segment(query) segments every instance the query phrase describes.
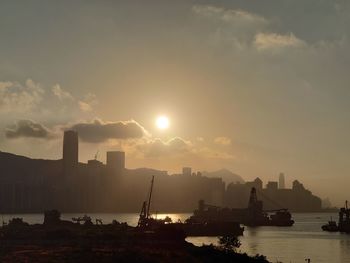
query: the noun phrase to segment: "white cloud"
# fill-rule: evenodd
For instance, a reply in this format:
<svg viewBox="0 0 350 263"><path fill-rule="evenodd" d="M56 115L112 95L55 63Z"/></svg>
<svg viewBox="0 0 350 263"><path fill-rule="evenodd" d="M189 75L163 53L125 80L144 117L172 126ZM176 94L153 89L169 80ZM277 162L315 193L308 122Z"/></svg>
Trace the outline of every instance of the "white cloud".
<svg viewBox="0 0 350 263"><path fill-rule="evenodd" d="M10 82L8 81L4 82L0 82L0 109L2 114L7 114L9 113L20 112L18 113L31 111L38 107L43 99L45 92L40 86L40 85L34 82L29 78L23 85L18 82Z"/></svg>
<svg viewBox="0 0 350 263"><path fill-rule="evenodd" d="M257 49L260 50L274 49L287 48L289 47L294 48L304 47L306 45L305 41L302 40L298 38L292 33L285 35L281 35L274 33L258 33L255 37L254 44Z"/></svg>
<svg viewBox="0 0 350 263"><path fill-rule="evenodd" d="M15 81L0 81L0 116L5 126L13 122L14 119L33 119L44 123L48 121L58 124L64 122L73 121L79 118L94 117L90 115L93 114L94 107L98 102L96 96L92 92L78 98L76 98L58 84L51 87L46 87L28 78L24 83L22 83Z"/></svg>
<svg viewBox="0 0 350 263"><path fill-rule="evenodd" d="M209 5L196 5L192 8L195 14L203 16L209 18L219 19L225 22L234 23L238 23L236 22L242 23L253 24L251 23L258 24L267 24L268 20L263 17L259 15L247 12L243 10L227 9L220 7L213 6Z"/></svg>
<svg viewBox="0 0 350 263"><path fill-rule="evenodd" d="M239 9L232 9L209 5L196 5L192 7L193 12L198 16L204 18L211 23L206 25L211 32L208 36L209 43L215 46L223 47L232 47L234 51L240 52L245 51L251 52L253 48L262 51L282 50L288 48L300 48L308 45L303 39L297 38L293 32L287 33L278 33L274 32L275 24L276 20L267 18L261 15Z"/></svg>
<svg viewBox="0 0 350 263"><path fill-rule="evenodd" d="M175 137L165 142L158 138L149 140L146 143L137 145L137 149L143 153L145 157L167 157L171 156L182 155L191 152L191 148L192 146L191 142L185 140L179 137Z"/></svg>
<svg viewBox="0 0 350 263"><path fill-rule="evenodd" d="M70 100L74 100L74 97L68 92L64 90L60 87L61 86L57 84L53 86L52 89L53 94L60 100L61 100L61 101L66 99Z"/></svg>
<svg viewBox="0 0 350 263"><path fill-rule="evenodd" d="M163 141L159 138L153 139L149 139L142 141L137 142L134 146L138 152L142 154L142 158L155 158L159 159L161 158L166 159L171 158L190 159L188 160L195 159L205 160L212 159L223 159L221 160L235 159L235 156L227 152L217 150L209 145L204 144L201 140L200 144L179 137L175 137L167 141ZM130 150L130 147L127 148Z"/></svg>
<svg viewBox="0 0 350 263"><path fill-rule="evenodd" d="M83 101L78 101L79 107L82 111L87 112L92 111L92 109L91 105Z"/></svg>
<svg viewBox="0 0 350 263"><path fill-rule="evenodd" d="M78 101L80 109L84 112L88 112L93 110L94 109L92 108L98 104L98 101L95 94L89 93L85 95L83 100L80 100Z"/></svg>

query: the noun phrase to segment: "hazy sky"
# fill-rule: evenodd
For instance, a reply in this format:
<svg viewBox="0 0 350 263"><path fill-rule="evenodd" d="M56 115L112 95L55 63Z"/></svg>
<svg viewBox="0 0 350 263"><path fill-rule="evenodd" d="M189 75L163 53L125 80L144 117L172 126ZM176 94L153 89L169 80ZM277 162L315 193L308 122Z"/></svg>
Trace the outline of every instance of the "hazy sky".
<svg viewBox="0 0 350 263"><path fill-rule="evenodd" d="M184 166L191 166L196 170L210 170L228 168L248 181L258 176L265 181L278 179L278 172L285 172L288 185L297 178L315 193L329 198L338 205L349 198L350 148L350 86L350 2L346 0L298 0L162 1L143 0L107 1L0 1L0 150L38 158L62 158L62 129L73 128L80 132L80 162L93 158L97 150L101 151L100 158L104 162L106 150L126 150L128 168L149 167L177 172ZM160 131L155 125L155 118L164 114L170 118L170 129Z"/></svg>

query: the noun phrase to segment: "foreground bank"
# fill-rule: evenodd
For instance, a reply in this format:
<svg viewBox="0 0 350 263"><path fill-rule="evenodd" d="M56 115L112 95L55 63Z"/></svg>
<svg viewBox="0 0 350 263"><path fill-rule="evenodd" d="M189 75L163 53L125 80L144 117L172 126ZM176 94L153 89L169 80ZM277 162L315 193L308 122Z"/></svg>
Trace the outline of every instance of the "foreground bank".
<svg viewBox="0 0 350 263"><path fill-rule="evenodd" d="M197 247L189 243L185 243L180 246L166 246L158 244L131 246L124 245L124 246L108 244L97 244L93 245L81 244L68 244L64 242L60 243L52 244L19 245L5 246L0 249L0 258L1 262L34 262L38 263L45 262L214 262L267 263L263 256L250 257L245 254L241 254L233 252L225 252L213 246L207 246Z"/></svg>
<svg viewBox="0 0 350 263"><path fill-rule="evenodd" d="M71 221L61 220L57 211L50 211L45 213L44 224L27 224L20 218L14 218L7 224L0 227L0 262L7 262L250 262L254 263L267 262L263 256L252 257L235 252L230 245L216 246L210 245L198 247L185 241L185 235L183 229L171 224L161 224L156 228L133 227L125 223L120 223L114 220L111 224L104 224L98 219L94 225L89 217L75 218Z"/></svg>

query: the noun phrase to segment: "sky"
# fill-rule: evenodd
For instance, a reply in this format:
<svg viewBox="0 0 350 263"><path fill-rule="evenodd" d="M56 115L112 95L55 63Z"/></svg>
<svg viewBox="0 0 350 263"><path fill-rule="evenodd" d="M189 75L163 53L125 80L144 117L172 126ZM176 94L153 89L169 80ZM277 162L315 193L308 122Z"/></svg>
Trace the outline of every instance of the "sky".
<svg viewBox="0 0 350 263"><path fill-rule="evenodd" d="M328 196L335 205L340 205L349 198L350 148L350 103L349 71L350 61L350 2L346 0L273 0L157 1L153 0L103 1L12 1L1 0L0 7L0 150L34 158L57 159L62 158L62 131L75 128L80 134L79 160L84 163L99 151L99 159L104 162L106 150L122 150L126 152L127 168L150 167L176 173L184 166L191 166L195 170L213 170L226 168L240 175L247 181L259 177L265 182L278 179L278 174L284 171L288 187L296 178L313 192L324 198ZM168 116L170 123L169 129L160 130L154 123L159 115Z"/></svg>

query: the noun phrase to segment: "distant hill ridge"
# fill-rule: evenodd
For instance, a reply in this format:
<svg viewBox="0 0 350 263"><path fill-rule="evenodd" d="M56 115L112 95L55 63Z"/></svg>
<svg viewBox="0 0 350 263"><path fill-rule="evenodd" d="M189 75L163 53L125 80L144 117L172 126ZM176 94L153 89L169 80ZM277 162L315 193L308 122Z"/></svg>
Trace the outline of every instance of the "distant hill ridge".
<svg viewBox="0 0 350 263"><path fill-rule="evenodd" d="M61 165L61 160L51 160L37 159L33 159L23 156L17 155L10 153L0 151L0 165L1 169L0 176L0 180L6 181L7 179L12 181L18 179L18 181L22 181L24 179L38 178L38 176L46 174L50 175L58 175L62 172Z"/></svg>
<svg viewBox="0 0 350 263"><path fill-rule="evenodd" d="M234 173L227 169L221 169L219 170L210 172L204 171L202 173L203 176L210 177L217 177L222 178L222 179L226 184L227 185L232 182L235 183L240 182L238 183L243 183L245 182L242 177Z"/></svg>

